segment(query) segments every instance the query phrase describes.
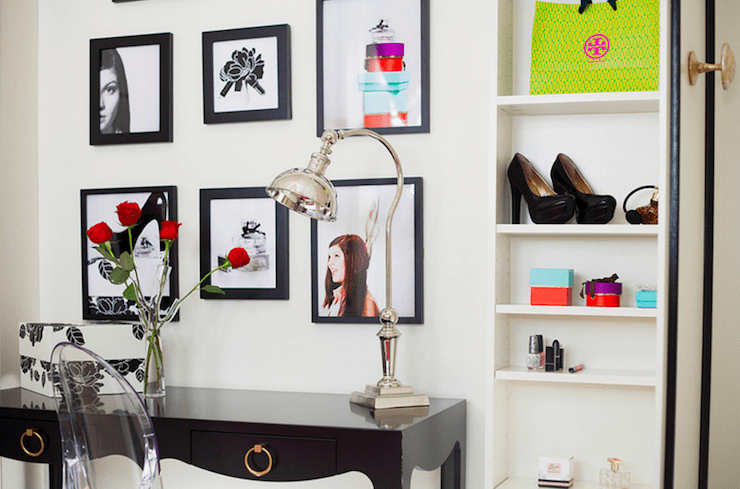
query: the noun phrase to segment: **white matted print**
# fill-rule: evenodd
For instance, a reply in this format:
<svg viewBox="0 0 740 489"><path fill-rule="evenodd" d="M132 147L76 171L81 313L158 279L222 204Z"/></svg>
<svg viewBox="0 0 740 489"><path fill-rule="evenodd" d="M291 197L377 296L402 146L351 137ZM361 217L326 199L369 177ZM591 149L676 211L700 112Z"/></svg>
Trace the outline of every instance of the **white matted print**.
<svg viewBox="0 0 740 489"><path fill-rule="evenodd" d="M211 270L223 264L229 251L236 247L244 248L250 256L250 263L242 268L221 270L214 273L211 278L211 284L223 288L274 288L276 284L276 277L274 273L276 250L276 224L274 200L269 199L220 199L211 201L211 227L210 231L211 247L210 254Z"/></svg>
<svg viewBox="0 0 740 489"><path fill-rule="evenodd" d="M278 108L278 72L277 37L251 39L217 42L213 44L213 83L214 113Z"/></svg>
<svg viewBox="0 0 740 489"><path fill-rule="evenodd" d="M233 248L243 248L250 257L249 263L243 267L218 270L204 280L204 285L218 286L225 294L220 294L201 290L201 299L288 299L288 210L267 196L264 187L242 188L201 189L200 194L201 227L200 232L201 250L200 267L202 276L224 264Z"/></svg>
<svg viewBox="0 0 740 489"><path fill-rule="evenodd" d="M157 132L160 128L160 44L122 47L116 49L122 60L125 69L129 94L130 120L130 132L134 133L149 132Z"/></svg>

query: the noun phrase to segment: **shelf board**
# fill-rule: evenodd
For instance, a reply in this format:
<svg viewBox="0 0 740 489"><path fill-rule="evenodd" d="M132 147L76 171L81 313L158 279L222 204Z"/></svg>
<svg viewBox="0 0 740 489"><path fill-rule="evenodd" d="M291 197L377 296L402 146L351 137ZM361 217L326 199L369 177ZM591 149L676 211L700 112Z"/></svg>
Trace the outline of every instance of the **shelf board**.
<svg viewBox="0 0 740 489"><path fill-rule="evenodd" d="M496 489L538 489L537 480L536 478L509 478L496 487ZM576 479L572 487L574 489L598 489L599 485L598 482L592 481L583 481ZM652 485L638 484L631 484L631 489L652 489Z"/></svg>
<svg viewBox="0 0 740 489"><path fill-rule="evenodd" d="M657 237L659 231L658 226L648 225L615 224L611 225L549 224L497 224L496 228L497 234L518 235L541 235L545 236L560 235L601 236L636 236Z"/></svg>
<svg viewBox="0 0 740 489"><path fill-rule="evenodd" d="M496 101L497 107L512 116L531 115L553 115L631 113L659 113L659 92L621 92L574 94L525 95L497 96Z"/></svg>
<svg viewBox="0 0 740 489"><path fill-rule="evenodd" d="M495 375L496 380L548 383L585 384L615 385L637 387L656 387L656 376L654 371L598 369L591 369L587 367L575 374L571 374L566 371L552 372L537 372L529 371L525 366L519 367L514 366L496 370Z"/></svg>
<svg viewBox="0 0 740 489"><path fill-rule="evenodd" d="M496 313L502 314L517 315L560 316L613 317L636 318L657 318L657 309L630 307L611 307L577 306L536 306L524 304L498 304L496 307Z"/></svg>

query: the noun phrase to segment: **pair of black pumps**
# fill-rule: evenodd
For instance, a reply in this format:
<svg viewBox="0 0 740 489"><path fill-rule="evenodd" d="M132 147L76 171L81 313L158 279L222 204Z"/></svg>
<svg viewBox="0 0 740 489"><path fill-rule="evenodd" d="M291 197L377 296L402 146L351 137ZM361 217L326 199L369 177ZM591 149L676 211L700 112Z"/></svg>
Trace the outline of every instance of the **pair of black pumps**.
<svg viewBox="0 0 740 489"><path fill-rule="evenodd" d="M558 155L551 169L551 176L554 189L549 185L523 155L516 153L507 171L512 193L512 224L519 224L521 219L521 200L522 196L527 203L532 222L539 224L560 224L568 222L575 213L577 224L607 224L613 217L616 206L616 199L610 195L595 195L571 159L562 153Z"/></svg>

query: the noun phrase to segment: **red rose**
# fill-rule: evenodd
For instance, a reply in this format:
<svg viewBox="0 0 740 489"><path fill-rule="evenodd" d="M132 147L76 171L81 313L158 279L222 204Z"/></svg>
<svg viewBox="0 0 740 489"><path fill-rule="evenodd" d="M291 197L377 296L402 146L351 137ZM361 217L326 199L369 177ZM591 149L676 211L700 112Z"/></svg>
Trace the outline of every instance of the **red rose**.
<svg viewBox="0 0 740 489"><path fill-rule="evenodd" d="M163 221L161 226L160 235L160 239L165 240L169 240L173 241L177 239L178 235L178 229L181 224L175 221Z"/></svg>
<svg viewBox="0 0 740 489"><path fill-rule="evenodd" d="M108 241L112 238L112 231L108 225L105 222L101 222L91 227L87 232L87 235L92 242L96 244L101 244Z"/></svg>
<svg viewBox="0 0 740 489"><path fill-rule="evenodd" d="M228 254L227 258L231 264L232 268L239 268L249 264L250 260L251 260L246 250L242 248L233 248Z"/></svg>
<svg viewBox="0 0 740 489"><path fill-rule="evenodd" d="M142 212L138 204L134 203L124 202L117 206L116 211L118 215L119 219L121 225L126 227L135 225L140 218Z"/></svg>

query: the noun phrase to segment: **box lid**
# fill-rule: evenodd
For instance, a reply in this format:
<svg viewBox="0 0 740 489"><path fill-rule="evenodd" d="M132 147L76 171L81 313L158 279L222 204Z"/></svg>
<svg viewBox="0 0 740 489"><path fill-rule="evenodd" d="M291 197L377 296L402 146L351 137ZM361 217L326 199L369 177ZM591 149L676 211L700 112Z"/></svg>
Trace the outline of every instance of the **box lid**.
<svg viewBox="0 0 740 489"><path fill-rule="evenodd" d="M573 269L539 268L532 268L530 271L530 286L547 287L572 287L574 282Z"/></svg>

